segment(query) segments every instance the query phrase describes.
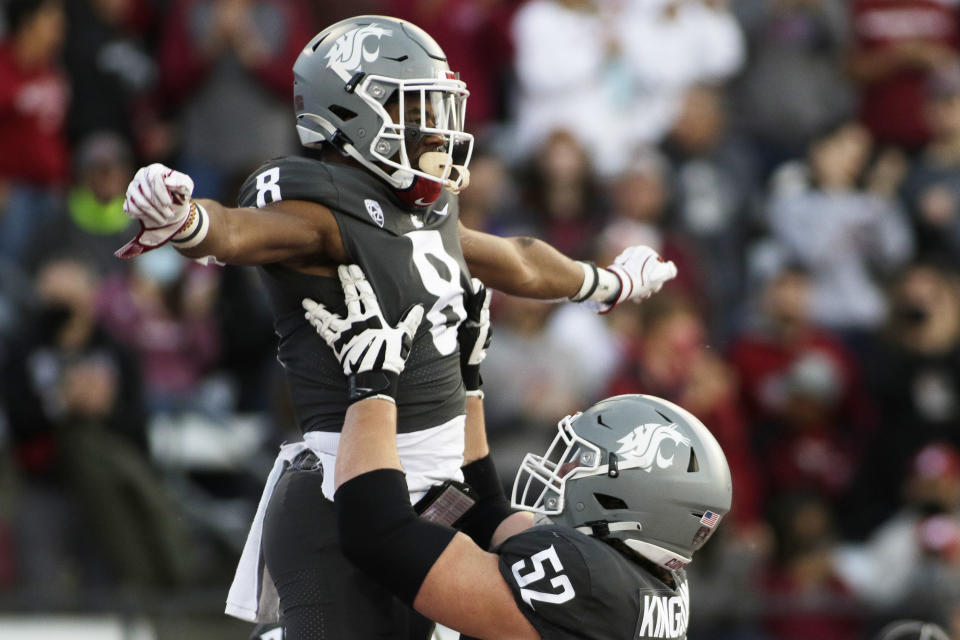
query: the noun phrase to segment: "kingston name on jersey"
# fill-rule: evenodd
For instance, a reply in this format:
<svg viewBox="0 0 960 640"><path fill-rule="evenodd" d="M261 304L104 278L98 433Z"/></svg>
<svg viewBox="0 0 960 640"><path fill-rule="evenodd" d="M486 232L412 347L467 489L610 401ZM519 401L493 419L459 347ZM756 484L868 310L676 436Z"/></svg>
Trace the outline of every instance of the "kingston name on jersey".
<svg viewBox="0 0 960 640"><path fill-rule="evenodd" d="M343 244L352 262L361 266L376 293L386 320L393 325L413 304L423 304L425 314L399 382L398 398L398 432L405 433L440 425L465 412L465 399L459 367L457 328L466 315L462 296L471 279L459 243L458 205L456 197L446 192L429 208L414 212L402 206L388 186L362 168L299 157L281 157L264 164L243 183L237 203L242 207L262 207L281 200L299 200L320 203L332 211L339 227ZM278 357L285 370L301 431L340 431L347 406L346 379L335 356L304 318L300 300L309 296L341 316L346 311L339 279L304 274L274 264L260 268L270 299L279 342Z"/></svg>
<svg viewBox="0 0 960 640"><path fill-rule="evenodd" d="M682 640L686 638L690 612L689 591L685 570L671 571L676 587L671 587L606 543L569 528L556 526L539 526L508 538L499 551L499 569L512 591L518 607L544 639L555 640L587 639L594 640L648 640L659 639Z"/></svg>

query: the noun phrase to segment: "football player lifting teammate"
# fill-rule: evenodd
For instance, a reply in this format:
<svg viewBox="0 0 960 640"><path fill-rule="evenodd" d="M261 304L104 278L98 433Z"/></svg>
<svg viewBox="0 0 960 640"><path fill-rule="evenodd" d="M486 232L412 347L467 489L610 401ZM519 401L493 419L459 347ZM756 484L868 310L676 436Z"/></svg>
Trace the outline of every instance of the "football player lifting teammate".
<svg viewBox="0 0 960 640"><path fill-rule="evenodd" d="M513 505L541 515L542 523L495 536L490 553L463 534L418 516L411 505L395 441L397 410L391 395L358 399L348 407L335 472L335 500L344 554L374 580L428 617L476 638L634 640L686 638L690 612L690 595L684 568L713 533L731 505L732 483L725 456L711 433L697 418L675 404L652 396L628 395L609 398L560 421L557 436L543 456L527 454L518 472L513 487ZM373 292L357 267L341 267L342 282L352 302L343 318L308 300L309 318L351 378L369 377L383 367L392 375L401 371L412 338L422 318L422 306L411 308L393 328L383 319ZM480 396L467 400L467 455L483 454L486 447Z"/></svg>
<svg viewBox="0 0 960 640"><path fill-rule="evenodd" d="M362 397L391 394L397 399L397 446L414 503L439 483L490 472L488 457L462 469L466 388L461 377L457 331L466 314L464 296L472 292L471 275L504 293L546 300L569 298L604 313L625 300L643 300L676 275L676 268L648 247L630 247L607 268L569 259L542 241L527 237L503 238L468 229L458 222L457 193L468 185L472 136L464 131L466 87L449 68L444 53L430 36L409 22L381 16L361 16L333 24L307 43L293 68L296 128L309 157L284 157L264 163L242 185L236 209L208 199L192 199L192 179L158 163L139 170L128 188L124 211L141 224L140 233L116 254L126 259L168 243L191 259L259 267L272 305L279 342L278 357L284 367L304 441L282 449L267 484L228 600L227 613L262 622L277 618L277 596L290 639L333 637L408 637L379 635L408 624L409 608L349 568L339 549L333 505L333 467L348 404ZM411 305L423 305L424 319L413 337L403 376L375 376L350 389L338 361L304 319L300 300L311 297L334 313L345 314L348 305L336 275L338 264L359 264L379 297L384 318L394 324ZM479 510L487 520L474 535L482 542L511 512L494 501ZM282 474L292 468L311 473Z"/></svg>

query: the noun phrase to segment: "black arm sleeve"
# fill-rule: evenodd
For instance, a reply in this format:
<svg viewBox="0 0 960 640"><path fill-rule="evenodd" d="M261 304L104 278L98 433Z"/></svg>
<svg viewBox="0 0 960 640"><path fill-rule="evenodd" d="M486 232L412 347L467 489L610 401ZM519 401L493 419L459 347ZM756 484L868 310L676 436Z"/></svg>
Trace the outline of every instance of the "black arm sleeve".
<svg viewBox="0 0 960 640"><path fill-rule="evenodd" d="M472 538L484 550L489 549L492 536L500 523L516 511L510 507L491 456L488 455L462 467L465 482L478 492L479 500L467 513L457 527Z"/></svg>
<svg viewBox="0 0 960 640"><path fill-rule="evenodd" d="M358 476L341 485L335 495L339 526L339 536L343 552L350 561L399 598L411 606L430 569L456 534L455 530L419 518L411 506L404 474L396 469L378 469Z"/></svg>

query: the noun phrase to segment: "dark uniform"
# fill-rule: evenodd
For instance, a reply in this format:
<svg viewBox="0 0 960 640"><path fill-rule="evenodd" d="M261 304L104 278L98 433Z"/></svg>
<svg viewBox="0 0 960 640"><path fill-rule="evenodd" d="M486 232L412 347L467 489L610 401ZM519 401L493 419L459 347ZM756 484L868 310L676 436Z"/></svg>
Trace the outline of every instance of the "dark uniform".
<svg viewBox="0 0 960 640"><path fill-rule="evenodd" d="M429 208L411 211L398 202L391 188L364 169L298 157L284 157L265 164L246 180L240 190L239 207L260 207L279 200L301 200L320 203L332 211L339 226L343 244L352 262L361 266L376 295L386 320L393 326L413 304L424 304L425 318L414 339L413 347L401 377L398 396L398 434L440 425L466 410L457 349L457 327L464 317L463 294L471 279L460 248L457 198L446 192ZM275 318L275 329L280 338L278 358L285 368L301 431L340 431L347 406L346 381L336 357L305 319L301 299L309 296L343 317L346 312L339 278L301 274L274 264L261 268Z"/></svg>
<svg viewBox="0 0 960 640"><path fill-rule="evenodd" d="M499 549L499 569L514 595L518 607L545 640L570 640L575 639L612 640L686 639L689 616L689 590L685 570L671 571L675 586L669 585L606 543L568 527L540 526L512 536Z"/></svg>
<svg viewBox="0 0 960 640"><path fill-rule="evenodd" d="M442 425L465 413L465 394L460 372L456 329L465 316L463 295L471 279L460 248L457 198L445 192L429 209L408 210L397 200L391 188L365 170L338 163L330 163L299 157L284 157L267 162L243 183L238 201L241 207L260 207L283 199L321 203L334 213L349 260L361 267L376 294L386 321L394 325L413 304L423 304L425 314L399 382L397 398L399 435ZM433 625L367 578L345 559L339 547L334 505L322 495L322 468L308 451L290 466L276 485L266 511L261 549L280 598L282 620L290 638L406 639L427 637ZM284 366L301 432L340 432L347 407L346 378L334 354L306 321L300 300L308 296L343 317L347 314L339 278L302 274L276 264L259 268L269 294L279 340L278 358ZM424 452L425 459L437 453L462 455L462 451Z"/></svg>

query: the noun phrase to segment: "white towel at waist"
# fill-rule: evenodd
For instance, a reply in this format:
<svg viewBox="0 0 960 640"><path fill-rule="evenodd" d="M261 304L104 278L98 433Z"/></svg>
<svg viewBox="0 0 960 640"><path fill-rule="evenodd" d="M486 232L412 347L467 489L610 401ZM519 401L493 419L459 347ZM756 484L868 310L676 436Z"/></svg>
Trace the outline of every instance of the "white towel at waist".
<svg viewBox="0 0 960 640"><path fill-rule="evenodd" d="M248 621L261 623L274 622L279 619L279 600L274 584L264 564L261 543L264 514L278 480L292 459L309 447L320 460L324 468L323 492L326 499L333 500L335 458L341 434L332 432L308 432L302 441L283 445L269 474L228 594L225 610L227 614ZM398 452L404 469L412 504L421 498L429 487L448 479L463 480L462 471L465 417L458 416L444 424L424 430L397 435Z"/></svg>

